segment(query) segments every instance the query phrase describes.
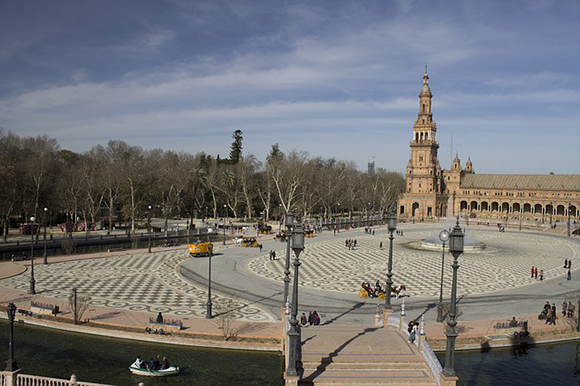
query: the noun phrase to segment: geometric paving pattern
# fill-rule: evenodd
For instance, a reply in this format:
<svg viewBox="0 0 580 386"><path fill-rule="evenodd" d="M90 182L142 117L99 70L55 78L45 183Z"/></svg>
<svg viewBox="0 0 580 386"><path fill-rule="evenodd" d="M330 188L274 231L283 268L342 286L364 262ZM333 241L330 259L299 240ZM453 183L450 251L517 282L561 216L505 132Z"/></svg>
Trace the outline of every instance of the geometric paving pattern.
<svg viewBox="0 0 580 386"><path fill-rule="evenodd" d="M567 274L563 267L564 259L572 259L573 270L580 267L580 244L562 238L539 234L503 232L471 227L466 237L472 237L493 247L487 251L463 253L459 258L458 294L483 294L498 290L533 284L537 281L529 276L532 265L544 270L544 281ZM305 249L300 256L300 285L312 288L322 288L330 291L358 293L362 281L374 282L378 279L385 286L388 263L388 248L389 242L386 232L382 231L374 236L357 232L350 232L349 237L358 239L356 250L348 250L342 238L325 242L307 241ZM421 230L405 229L403 238L395 235L393 254L393 285L405 284L407 289L404 295L434 297L439 296L442 251L427 251L408 248L406 244L438 234L442 228L433 226L432 230ZM269 262L268 256L261 256L248 263L248 268L256 274L269 279L279 281L283 278L284 258ZM452 255L445 251L444 286L450 288L452 277ZM382 240L384 249L378 248Z"/></svg>
<svg viewBox="0 0 580 386"><path fill-rule="evenodd" d="M80 293L87 294L91 297L91 305L96 306L147 312L154 314L161 312L176 316L186 316L205 317L206 309L207 293L205 288L199 288L186 281L177 274L179 264L190 256L184 250L157 252L155 254L141 253L125 256L116 256L86 260L70 261L47 265L35 264L35 277L37 284L41 283L41 294L66 301L71 293L72 288L76 287ZM228 304L228 309L235 309L235 318L251 321L273 321L272 317L258 308L235 300ZM23 274L0 281L0 285L25 292L29 289L29 275ZM212 296L214 311L220 301L220 296Z"/></svg>

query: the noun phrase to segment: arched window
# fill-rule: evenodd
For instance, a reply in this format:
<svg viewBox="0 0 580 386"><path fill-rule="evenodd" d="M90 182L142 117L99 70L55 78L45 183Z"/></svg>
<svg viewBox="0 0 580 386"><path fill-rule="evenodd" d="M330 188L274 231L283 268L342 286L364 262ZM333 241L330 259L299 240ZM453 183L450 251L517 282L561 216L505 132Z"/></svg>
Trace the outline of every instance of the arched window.
<svg viewBox="0 0 580 386"><path fill-rule="evenodd" d="M426 110L426 106L427 105L423 104L422 111L425 112Z"/></svg>

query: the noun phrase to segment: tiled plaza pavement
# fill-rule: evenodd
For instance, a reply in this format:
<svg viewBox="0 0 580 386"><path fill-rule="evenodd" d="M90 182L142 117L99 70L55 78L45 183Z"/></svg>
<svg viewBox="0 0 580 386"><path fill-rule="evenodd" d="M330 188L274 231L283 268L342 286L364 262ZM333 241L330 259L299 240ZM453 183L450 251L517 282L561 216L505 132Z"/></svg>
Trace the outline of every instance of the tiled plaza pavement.
<svg viewBox="0 0 580 386"><path fill-rule="evenodd" d="M530 276L531 265L543 269L545 281L566 274L563 265L564 259L572 259L574 268L579 267L580 245L576 242L537 233L501 233L496 230L477 229L469 228L467 237L487 244L489 249L479 252L466 252L459 257L458 295L487 294L493 291L528 285L538 282ZM378 279L385 285L388 257L388 243L383 232L380 237L356 232L357 246L355 250L349 250L345 245L343 238L317 243L307 243L305 251L301 254L300 279L301 286L340 292L358 293L362 280L373 283ZM404 284L407 288L405 295L412 296L437 297L439 293L442 250L431 251L419 250L408 247L408 243L437 235L438 227L431 230L405 230L403 237L395 236L393 258L394 285ZM283 260L269 261L267 257L258 257L247 265L254 273L272 280L280 281L283 277ZM451 283L452 271L450 266L454 258L446 251L445 256L444 283ZM382 240L384 249L379 248Z"/></svg>
<svg viewBox="0 0 580 386"><path fill-rule="evenodd" d="M179 265L189 258L183 246L176 249L158 251L151 255L144 252L91 259L83 259L46 265L35 264L35 277L42 296L66 301L73 287L90 296L92 307L105 307L154 314L161 312L176 316L205 317L207 296L206 287L186 281L179 273ZM500 233L493 229L470 227L467 236L490 245L489 251L463 254L460 258L459 295L492 293L493 291L529 285L537 281L528 275L532 265L544 270L546 280L565 275L563 259L572 259L574 268L579 267L580 246L576 242L559 237L534 233ZM378 230L375 236L365 234L360 230L343 233L334 238L329 231L321 237L307 240L305 251L301 254L300 281L302 287L308 289L320 289L350 296L357 293L363 280L373 282L378 279L384 283L387 269L388 243L384 229ZM407 243L436 235L441 226L424 226L420 229L410 228L404 230L404 237L395 236L393 267L395 284L405 284L408 296L438 298L441 263L441 251L420 251L405 247ZM247 264L240 267L254 281L282 283L284 259L269 261L267 249L255 257L246 257ZM263 309L260 304L247 302L241 297L229 301L228 309L234 309L237 319L252 321L275 321L277 316ZM24 293L29 289L29 276L25 273L0 280L0 286ZM446 252L445 283L451 283L451 255ZM356 250L348 250L344 244L345 238L357 238ZM214 310L222 300L232 298L213 291ZM232 256L250 251L229 247L223 253ZM245 283L235 283L242 291ZM286 245L278 243L274 247L281 249ZM378 248L383 240L383 249Z"/></svg>
<svg viewBox="0 0 580 386"><path fill-rule="evenodd" d="M70 295L71 289L76 287L79 294L90 295L92 307L104 307L120 309L136 312L146 312L152 315L161 312L176 316L189 316L205 318L207 295L206 288L199 288L189 283L179 276L177 268L179 264L188 258L188 253L181 248L149 254L145 252L93 259L68 261L47 265L35 264L35 275L39 295L66 301ZM273 321L272 317L258 308L228 299L228 309L235 309L236 318L252 321ZM0 281L0 285L24 293L29 290L29 275L21 274ZM213 296L217 308L221 298L217 296Z"/></svg>

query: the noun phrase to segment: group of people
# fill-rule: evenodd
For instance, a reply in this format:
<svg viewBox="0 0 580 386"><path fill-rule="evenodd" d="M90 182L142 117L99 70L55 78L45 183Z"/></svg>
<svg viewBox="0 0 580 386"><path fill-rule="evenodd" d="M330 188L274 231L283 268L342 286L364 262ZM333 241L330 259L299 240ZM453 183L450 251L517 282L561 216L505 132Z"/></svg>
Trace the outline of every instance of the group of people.
<svg viewBox="0 0 580 386"><path fill-rule="evenodd" d="M540 281L543 281L544 275L544 271L542 270L539 271L539 275L537 267L532 266L531 271L531 278L533 278L538 279L538 275Z"/></svg>
<svg viewBox="0 0 580 386"><path fill-rule="evenodd" d="M305 313L302 313L300 321L301 326L306 326L307 324L311 326L314 325L319 325L320 323L320 317L317 312L318 311L310 311L308 317L306 317Z"/></svg>
<svg viewBox="0 0 580 386"><path fill-rule="evenodd" d="M275 260L276 258L276 252L272 250L269 253L269 260Z"/></svg>
<svg viewBox="0 0 580 386"><path fill-rule="evenodd" d="M553 302L551 306L549 302L546 302L539 316L537 317L541 320L546 320L545 324L555 325L556 323L556 319L558 319L558 316L556 311L556 307L554 303Z"/></svg>
<svg viewBox="0 0 580 386"><path fill-rule="evenodd" d="M161 370L170 368L170 364L166 357L163 357L163 361L161 363L159 359L159 358L159 354L156 358L151 357L149 363L150 364L146 364L138 355L133 365L136 367L141 368L146 368L149 370Z"/></svg>
<svg viewBox="0 0 580 386"><path fill-rule="evenodd" d="M565 259L564 264L564 269L568 269L567 274L567 280L571 280L571 260Z"/></svg>
<svg viewBox="0 0 580 386"><path fill-rule="evenodd" d="M571 302L564 301L562 305L562 313L563 317L567 317L571 318L574 317L575 312L576 308L575 305Z"/></svg>
<svg viewBox="0 0 580 386"><path fill-rule="evenodd" d="M372 234L374 237L375 233L375 230L369 227L365 227L365 233L368 234Z"/></svg>
<svg viewBox="0 0 580 386"><path fill-rule="evenodd" d="M357 245L357 241L356 239L352 240L351 239L347 239L346 241L345 239L345 246L348 247L349 250L354 249L355 249L356 245Z"/></svg>
<svg viewBox="0 0 580 386"><path fill-rule="evenodd" d="M405 235L404 234L402 230L396 230L396 235L401 236Z"/></svg>

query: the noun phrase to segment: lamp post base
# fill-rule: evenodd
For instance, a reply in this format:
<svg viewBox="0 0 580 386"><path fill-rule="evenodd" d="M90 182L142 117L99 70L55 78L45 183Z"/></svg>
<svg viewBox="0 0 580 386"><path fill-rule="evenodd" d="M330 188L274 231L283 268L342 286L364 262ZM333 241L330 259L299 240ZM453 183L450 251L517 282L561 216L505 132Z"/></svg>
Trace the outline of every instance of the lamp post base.
<svg viewBox="0 0 580 386"><path fill-rule="evenodd" d="M441 323L442 323L444 319L443 316L443 306L440 302L437 307L437 317L436 322Z"/></svg>
<svg viewBox="0 0 580 386"><path fill-rule="evenodd" d="M458 377L456 376L447 376L442 373L441 372L440 378L441 382L440 383L441 386L456 386L458 381Z"/></svg>

